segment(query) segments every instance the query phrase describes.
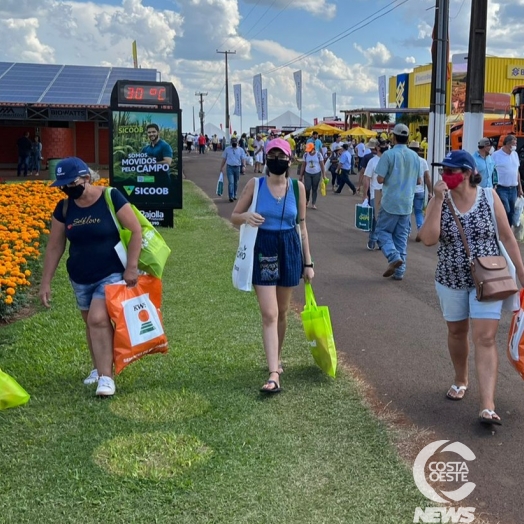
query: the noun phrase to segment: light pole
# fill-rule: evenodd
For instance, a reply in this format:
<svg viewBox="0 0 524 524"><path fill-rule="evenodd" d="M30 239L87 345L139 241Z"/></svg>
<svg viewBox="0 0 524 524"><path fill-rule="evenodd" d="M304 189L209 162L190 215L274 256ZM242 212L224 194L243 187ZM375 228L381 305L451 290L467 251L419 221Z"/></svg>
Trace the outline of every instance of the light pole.
<svg viewBox="0 0 524 524"><path fill-rule="evenodd" d="M226 130L225 132L226 136L226 140L229 144L230 136L230 126L229 103L229 96L228 73L228 54L236 54L236 51L222 51L216 50L217 53L225 55L225 100L226 98L225 107L225 123Z"/></svg>

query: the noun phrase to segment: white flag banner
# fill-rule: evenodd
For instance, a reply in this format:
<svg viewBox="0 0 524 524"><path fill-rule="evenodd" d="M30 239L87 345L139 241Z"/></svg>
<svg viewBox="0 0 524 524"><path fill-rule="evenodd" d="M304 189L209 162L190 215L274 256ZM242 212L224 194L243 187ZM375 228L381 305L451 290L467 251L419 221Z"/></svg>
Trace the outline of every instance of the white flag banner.
<svg viewBox="0 0 524 524"><path fill-rule="evenodd" d="M293 73L296 89L296 100L297 108L302 111L302 71L300 70Z"/></svg>
<svg viewBox="0 0 524 524"><path fill-rule="evenodd" d="M263 89L262 92L262 121L266 120L267 122L268 118L268 96L267 89Z"/></svg>
<svg viewBox="0 0 524 524"><path fill-rule="evenodd" d="M258 74L253 77L253 89L256 109L259 120L262 120L262 75Z"/></svg>
<svg viewBox="0 0 524 524"><path fill-rule="evenodd" d="M332 93L332 98L333 114L335 118L337 115L337 103L336 99L337 97L336 93Z"/></svg>
<svg viewBox="0 0 524 524"><path fill-rule="evenodd" d="M380 106L380 108L385 108L387 107L386 96L386 77L385 75L378 77L379 102Z"/></svg>
<svg viewBox="0 0 524 524"><path fill-rule="evenodd" d="M233 85L234 95L234 99L235 103L233 115L237 116L242 117L242 110L241 89L241 84L235 84L237 85Z"/></svg>

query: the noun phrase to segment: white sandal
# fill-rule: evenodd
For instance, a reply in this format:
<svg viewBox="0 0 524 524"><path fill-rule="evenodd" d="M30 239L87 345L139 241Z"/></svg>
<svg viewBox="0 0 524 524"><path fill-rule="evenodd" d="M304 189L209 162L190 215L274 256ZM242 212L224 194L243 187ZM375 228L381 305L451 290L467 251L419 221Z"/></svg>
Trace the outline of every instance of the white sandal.
<svg viewBox="0 0 524 524"><path fill-rule="evenodd" d="M486 409L485 409L480 412L479 416L479 420L481 424L489 424L502 425L501 419L500 418L494 410ZM489 417L486 417L485 414L489 415ZM493 418L496 417L498 418Z"/></svg>
<svg viewBox="0 0 524 524"><path fill-rule="evenodd" d="M467 390L467 386L457 386L453 383L450 388L446 394L446 398L450 399L448 400L458 401L463 399ZM449 394L452 389L457 395L457 396L453 396ZM465 392L460 396L458 396L462 391Z"/></svg>

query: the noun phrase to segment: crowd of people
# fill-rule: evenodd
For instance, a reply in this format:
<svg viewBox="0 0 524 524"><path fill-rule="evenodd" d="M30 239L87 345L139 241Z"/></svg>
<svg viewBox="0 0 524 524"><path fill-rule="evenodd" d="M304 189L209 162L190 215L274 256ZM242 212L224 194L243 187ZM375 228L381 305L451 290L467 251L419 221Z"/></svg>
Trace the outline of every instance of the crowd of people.
<svg viewBox="0 0 524 524"><path fill-rule="evenodd" d="M503 306L503 300L478 300L466 246L473 257L502 255L499 241L504 245L507 256L515 267L518 281L524 286L524 264L513 232L515 200L522 195L515 136L505 137L502 149L493 153L489 139L481 138L474 156L465 151L451 151L439 164L441 175L433 188L423 148L418 140L413 140L408 126L396 124L389 138L345 142L337 135L328 148L315 133L306 139L298 173L301 200L299 205L291 195L288 179L291 162L298 155L283 138L269 137L266 146L261 136L255 137L253 155L263 154L263 158L254 160L254 173L263 172L261 187L267 188L262 200L254 212L248 212L256 178L249 181L232 214L233 224L248 223L259 228L261 239L255 248L253 280L262 316L264 346L270 375L262 391L272 393L280 391L281 353L285 330L285 317L289 304L289 288L298 285L296 279L288 282L277 278L270 282L261 281L257 272L262 259L301 261L302 267L290 272L303 275L306 281L314 277L305 222L306 208L316 209L318 186L327 180L326 172L330 173L333 192L339 194L347 184L354 195L360 192L364 204L373 207L373 221L367 244L369 250L379 249L388 263L382 276L399 282L405 278L408 246L413 213L417 230L416 240L429 246L439 243L435 285L443 316L448 328L448 347L455 374L452 384L445 394L447 399L457 401L463 399L468 387L468 334L471 327L479 389L479 421L485 425L502 424L500 416L495 410L495 394L498 366L496 336ZM288 218L286 228L291 236L293 222L291 218L298 213L306 246L299 255L294 248L269 242L266 250L266 235L282 234L283 217ZM238 172L245 172L249 151L241 149L238 158ZM280 214L278 204L284 196L293 208ZM229 164L230 153L225 149L222 167ZM356 187L349 178L351 174L359 176ZM234 195L230 201L235 201L238 180L234 180ZM465 242L459 232L458 222L465 233Z"/></svg>

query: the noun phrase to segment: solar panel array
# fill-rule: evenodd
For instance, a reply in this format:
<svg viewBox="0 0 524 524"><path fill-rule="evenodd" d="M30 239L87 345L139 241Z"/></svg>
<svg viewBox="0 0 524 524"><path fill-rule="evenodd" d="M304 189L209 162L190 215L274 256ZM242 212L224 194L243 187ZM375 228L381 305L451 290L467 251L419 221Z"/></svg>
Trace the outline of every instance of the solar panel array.
<svg viewBox="0 0 524 524"><path fill-rule="evenodd" d="M157 72L153 69L142 69L115 67L103 67L39 64L16 63L0 62L0 103L28 103L90 105L109 105L111 92L117 80L157 81Z"/></svg>

